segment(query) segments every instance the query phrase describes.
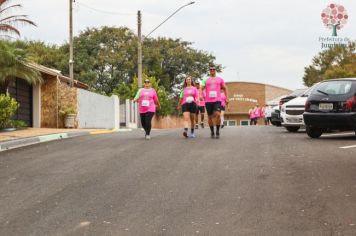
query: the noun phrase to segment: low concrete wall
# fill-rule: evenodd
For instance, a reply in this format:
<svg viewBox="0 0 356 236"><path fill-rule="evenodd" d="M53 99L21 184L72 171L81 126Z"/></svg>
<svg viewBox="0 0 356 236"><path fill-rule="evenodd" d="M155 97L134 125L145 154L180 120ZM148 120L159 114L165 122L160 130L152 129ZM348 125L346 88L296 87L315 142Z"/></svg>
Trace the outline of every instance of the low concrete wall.
<svg viewBox="0 0 356 236"><path fill-rule="evenodd" d="M163 117L155 115L152 120L152 127L158 129L162 129L179 128L183 128L184 126L183 119L182 115L181 117L175 116L169 116Z"/></svg>
<svg viewBox="0 0 356 236"><path fill-rule="evenodd" d="M78 117L77 115L78 123L78 128L95 128L116 129L120 128L120 105L118 96L113 96L109 97L98 94L84 90L78 88Z"/></svg>

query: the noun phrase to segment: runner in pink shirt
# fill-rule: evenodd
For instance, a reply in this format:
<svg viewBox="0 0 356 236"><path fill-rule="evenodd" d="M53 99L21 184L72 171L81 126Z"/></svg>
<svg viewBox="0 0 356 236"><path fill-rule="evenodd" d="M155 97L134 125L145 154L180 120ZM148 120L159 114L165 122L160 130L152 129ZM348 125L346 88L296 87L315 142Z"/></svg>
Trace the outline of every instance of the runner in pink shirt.
<svg viewBox="0 0 356 236"><path fill-rule="evenodd" d="M204 89L203 92L203 99L198 101L198 105L197 108L195 120L196 122L196 129L198 129L199 125L199 112L200 114L201 120L200 124L201 128L204 128L204 124L205 106L205 100L206 94ZM200 83L198 79L195 84L197 89L199 92L200 94Z"/></svg>
<svg viewBox="0 0 356 236"><path fill-rule="evenodd" d="M201 85L200 92L201 90L200 99L202 101L202 93L204 89L206 92L206 99L205 99L208 116L208 121L211 132L211 138L220 138L220 127L221 121L220 117L221 109L221 89L225 94L228 98L228 93L227 88L222 78L216 76L216 70L215 66L210 66L209 70L210 72L210 77L203 81ZM214 127L216 125L216 132L215 134Z"/></svg>
<svg viewBox="0 0 356 236"><path fill-rule="evenodd" d="M182 110L184 119L184 129L183 136L187 138L188 136L189 118L190 120L190 124L191 132L190 137L193 138L195 137L194 130L195 120L195 116L197 107L197 103L199 98L199 93L197 89L194 85L194 83L191 76L189 76L185 78L183 86L183 90L181 91L180 98L178 104L178 110Z"/></svg>
<svg viewBox="0 0 356 236"><path fill-rule="evenodd" d="M139 108L142 127L144 128L145 132L145 137L146 139L150 139L151 124L153 116L156 111L156 105L158 110L159 108L160 110L160 105L156 91L152 88L151 87L150 81L146 79L144 82L144 88L139 89L134 99L135 102L139 102Z"/></svg>

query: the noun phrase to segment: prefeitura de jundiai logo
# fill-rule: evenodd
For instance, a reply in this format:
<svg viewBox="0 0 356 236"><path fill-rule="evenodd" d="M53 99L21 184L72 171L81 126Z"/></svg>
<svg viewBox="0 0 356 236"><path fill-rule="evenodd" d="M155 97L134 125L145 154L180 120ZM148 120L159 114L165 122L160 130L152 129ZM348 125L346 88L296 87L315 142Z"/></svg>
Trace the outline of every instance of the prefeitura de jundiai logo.
<svg viewBox="0 0 356 236"><path fill-rule="evenodd" d="M347 24L349 17L347 11L344 6L338 4L332 3L331 3L322 11L321 16L323 24L328 28L332 30L332 36L336 37L337 36L338 36L337 32Z"/></svg>

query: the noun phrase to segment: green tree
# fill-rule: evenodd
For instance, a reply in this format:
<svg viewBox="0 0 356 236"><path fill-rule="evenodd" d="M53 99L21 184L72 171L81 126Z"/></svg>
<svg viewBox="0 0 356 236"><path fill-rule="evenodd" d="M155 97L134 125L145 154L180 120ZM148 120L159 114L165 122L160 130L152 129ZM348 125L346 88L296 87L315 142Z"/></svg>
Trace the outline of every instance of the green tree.
<svg viewBox="0 0 356 236"><path fill-rule="evenodd" d="M14 10L21 7L23 5L19 4L15 4L11 5L12 0L0 0L0 37L8 37L13 34L20 36L20 32L16 26L20 24L36 26L36 24L32 21L27 18L27 15L11 15ZM6 33L3 35L1 34Z"/></svg>
<svg viewBox="0 0 356 236"><path fill-rule="evenodd" d="M182 41L181 39L162 38L154 39L149 38L144 41L144 53L143 70L150 76L155 76L156 78L160 78L161 84L172 94L177 95L180 91L182 82L186 75L190 75L196 79L201 78L208 73L209 65L214 64L215 58L214 56L206 52L194 49L191 42ZM216 66L219 72L221 69L221 65L217 64Z"/></svg>
<svg viewBox="0 0 356 236"><path fill-rule="evenodd" d="M75 78L89 85L94 91L109 95L118 86L120 82L130 82L134 76L137 55L137 51L136 47L137 43L134 33L126 27L117 28L111 27L103 27L99 29L95 28L87 29L74 38L74 56L75 64L74 68ZM69 53L68 44L64 44L61 48L64 52ZM64 73L68 73L68 69L64 69Z"/></svg>
<svg viewBox="0 0 356 236"><path fill-rule="evenodd" d="M30 60L38 64L42 65L62 71L68 67L68 59L66 53L60 46L47 44L43 42L39 41L21 41L19 40L15 42L15 47L25 50L27 55Z"/></svg>
<svg viewBox="0 0 356 236"><path fill-rule="evenodd" d="M174 110L173 102L172 98L170 98L169 94L163 86L159 85L160 84L160 80L158 80L154 77L150 77L144 74L143 75L143 80L148 79L150 80L152 88L156 89L157 95L161 105L161 109L157 111L157 114L163 116L169 115L174 113L175 109ZM137 77L135 77L132 83L129 84L125 82L122 82L115 90L114 88L113 94L117 95L121 98L128 99L133 99L135 96L139 88L138 85L138 81Z"/></svg>
<svg viewBox="0 0 356 236"><path fill-rule="evenodd" d="M39 72L29 66L29 61L26 54L25 50L20 49L16 48L15 44L4 40L0 40L0 94L7 94L9 84L17 78L25 79L29 83L35 84L43 82Z"/></svg>
<svg viewBox="0 0 356 236"><path fill-rule="evenodd" d="M337 78L345 78L356 77L356 43L351 43L346 46L338 46L321 52L313 58L311 65L305 67L305 71L303 79L305 85L310 86L319 81Z"/></svg>

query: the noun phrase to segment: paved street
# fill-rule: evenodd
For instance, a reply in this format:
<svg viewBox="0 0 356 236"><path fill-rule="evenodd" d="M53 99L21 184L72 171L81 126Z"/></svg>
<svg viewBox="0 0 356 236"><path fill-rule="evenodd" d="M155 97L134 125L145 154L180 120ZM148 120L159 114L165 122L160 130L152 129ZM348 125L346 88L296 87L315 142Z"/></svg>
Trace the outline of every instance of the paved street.
<svg viewBox="0 0 356 236"><path fill-rule="evenodd" d="M144 235L267 235L276 236L301 235L305 236L324 235L356 235L356 146L356 135L328 135L316 140L309 139L303 131L296 134L288 133L282 128L270 127L240 127L236 128L223 128L221 140L210 140L208 129L200 130L196 139L182 139L180 130L153 131L152 140L143 140L143 133L139 131L87 136L36 145L0 153L0 236L85 235Z"/></svg>

